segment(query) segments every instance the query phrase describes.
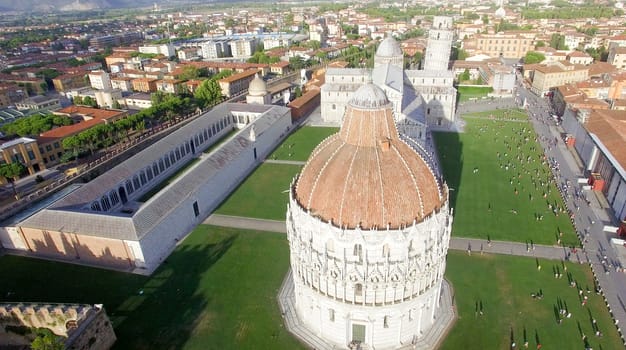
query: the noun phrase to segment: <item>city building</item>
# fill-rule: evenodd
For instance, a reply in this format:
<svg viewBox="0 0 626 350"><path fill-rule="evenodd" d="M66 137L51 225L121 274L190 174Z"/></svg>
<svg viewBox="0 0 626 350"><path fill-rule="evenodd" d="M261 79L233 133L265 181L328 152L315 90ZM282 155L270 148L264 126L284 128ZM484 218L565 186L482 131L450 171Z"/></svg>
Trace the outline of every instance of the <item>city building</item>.
<svg viewBox="0 0 626 350"><path fill-rule="evenodd" d="M26 349L31 347L32 339L18 331L12 332L11 330L23 328L32 329L45 328L63 339L63 349L99 350L111 348L116 341L116 337L111 323L102 305L66 304L59 304L43 303L39 304L27 303L0 303L0 348L13 349Z"/></svg>
<svg viewBox="0 0 626 350"><path fill-rule="evenodd" d="M32 175L46 168L43 157L39 150L37 140L25 137L20 138L4 142L0 144L0 164L21 163L28 169L28 175ZM8 180L1 176L0 177L0 184L6 184Z"/></svg>
<svg viewBox="0 0 626 350"><path fill-rule="evenodd" d="M534 33L526 34L511 32L503 32L505 33L487 34L478 34L471 40L475 42L476 50L480 53L485 54L491 57L496 57L513 58L518 59L524 57L528 51L532 51L534 48Z"/></svg>
<svg viewBox="0 0 626 350"><path fill-rule="evenodd" d="M448 188L441 181L438 170L405 141L395 127L394 106L387 98L384 90L372 83L365 83L350 96L340 131L326 139L315 149L300 173L292 182L287 213L287 236L289 241L291 270L287 283L293 284L292 302L299 325L330 348L400 349L428 336L438 339L453 322L451 303L441 302L449 287L443 279L453 217L448 202ZM438 321L436 332L429 332Z"/></svg>
<svg viewBox="0 0 626 350"><path fill-rule="evenodd" d="M531 75L532 77L531 91L538 95L542 95L549 91L552 88L569 83L583 81L589 78L589 67L585 66L572 64L566 61L559 61L557 62L550 62L545 64L525 65L524 67L525 71L532 71Z"/></svg>
<svg viewBox="0 0 626 350"><path fill-rule="evenodd" d="M118 106L119 102L122 98L122 91L118 89L112 89L108 90L98 90L94 91L94 93L97 105L101 108L115 108Z"/></svg>
<svg viewBox="0 0 626 350"><path fill-rule="evenodd" d="M248 38L241 38L241 39L230 41L228 44L230 47L231 54L233 58L249 58L255 52L257 40L256 39Z"/></svg>
<svg viewBox="0 0 626 350"><path fill-rule="evenodd" d="M53 111L60 108L61 106L58 98L45 96L41 95L37 95L28 98L20 102L15 103L16 108L19 110L44 111Z"/></svg>
<svg viewBox="0 0 626 350"><path fill-rule="evenodd" d="M41 155L45 164L49 166L59 163L60 159L65 151L63 147L63 139L77 134L99 124L106 123L112 123L128 115L127 111L103 109L84 106L77 106L74 105L55 111L55 114L66 116L76 121L74 124L58 127L42 133L37 137L37 141Z"/></svg>
<svg viewBox="0 0 626 350"><path fill-rule="evenodd" d="M132 87L133 91L138 92L156 92L157 88L156 83L158 79L154 78L136 78L131 80Z"/></svg>
<svg viewBox="0 0 626 350"><path fill-rule="evenodd" d="M162 44L142 45L138 47L138 51L141 53L147 54L162 55L168 58L176 56L176 52L174 47L172 44L166 43L167 44Z"/></svg>
<svg viewBox="0 0 626 350"><path fill-rule="evenodd" d="M626 70L626 46L618 46L614 45L609 51L609 54L607 58L607 62L612 65L621 70Z"/></svg>
<svg viewBox="0 0 626 350"><path fill-rule="evenodd" d="M108 90L112 89L112 85L110 76L108 72L101 70L97 70L95 71L89 72L88 76L92 88L99 90Z"/></svg>
<svg viewBox="0 0 626 350"><path fill-rule="evenodd" d="M134 93L124 98L124 106L128 109L136 109L140 110L152 107L152 100L150 94L146 93Z"/></svg>
<svg viewBox="0 0 626 350"><path fill-rule="evenodd" d="M563 116L562 125L576 151L584 164L586 172L584 175L589 177L593 189L602 192L617 219L621 221L626 220L626 170L626 133L626 112L619 110L603 110L583 109L579 110L567 109Z"/></svg>
<svg viewBox="0 0 626 350"><path fill-rule="evenodd" d="M57 92L66 92L73 89L84 87L90 85L86 82L85 75L81 73L73 73L71 74L64 74L52 79L53 86Z"/></svg>
<svg viewBox="0 0 626 350"><path fill-rule="evenodd" d="M59 199L47 207L20 220L0 229L0 241L6 250L24 250L38 256L132 271L145 274L154 271L185 236L208 216L225 197L288 135L292 126L289 108L269 105L223 103L215 107L108 171L105 176L100 176ZM162 182L192 162L196 162L166 187ZM203 152L234 130L239 130L209 154Z"/></svg>

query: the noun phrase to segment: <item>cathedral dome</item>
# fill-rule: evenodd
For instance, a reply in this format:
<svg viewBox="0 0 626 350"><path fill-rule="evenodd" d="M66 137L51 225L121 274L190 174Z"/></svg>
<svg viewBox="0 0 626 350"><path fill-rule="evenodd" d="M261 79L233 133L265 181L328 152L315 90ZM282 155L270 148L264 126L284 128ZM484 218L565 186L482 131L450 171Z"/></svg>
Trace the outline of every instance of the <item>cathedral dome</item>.
<svg viewBox="0 0 626 350"><path fill-rule="evenodd" d="M376 56L386 57L399 56L403 56L403 53L397 41L393 37L389 35L381 42L376 52Z"/></svg>
<svg viewBox="0 0 626 350"><path fill-rule="evenodd" d="M381 89L373 84L369 83L359 88L353 95L347 107L340 132L329 137L316 148L307 162L295 184L294 197L298 203L312 215L340 227L372 229L379 228L397 228L419 222L443 206L446 201L446 196L433 172L419 154L400 139L394 122L392 106Z"/></svg>
<svg viewBox="0 0 626 350"><path fill-rule="evenodd" d="M265 82L260 76L259 74L256 74L253 80L250 82L248 90L249 95L254 96L263 96L268 93L267 92L267 86Z"/></svg>
<svg viewBox="0 0 626 350"><path fill-rule="evenodd" d="M354 92L350 99L348 103L352 106L356 108L366 109L377 108L381 108L386 106L389 102L385 93L381 88L373 84L369 83L361 86L358 90Z"/></svg>

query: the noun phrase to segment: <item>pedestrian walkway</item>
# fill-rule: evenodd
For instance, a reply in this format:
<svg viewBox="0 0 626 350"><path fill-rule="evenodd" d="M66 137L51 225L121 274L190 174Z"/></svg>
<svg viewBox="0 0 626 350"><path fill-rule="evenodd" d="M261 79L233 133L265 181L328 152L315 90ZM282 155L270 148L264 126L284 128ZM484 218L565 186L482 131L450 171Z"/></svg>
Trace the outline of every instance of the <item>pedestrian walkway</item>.
<svg viewBox="0 0 626 350"><path fill-rule="evenodd" d="M516 242L495 241L491 241L491 246L486 240L467 238L452 237L450 241L450 249L464 251L468 251L474 254L480 254L481 250L485 253L491 253L507 255L511 255L559 260L565 259L569 250L562 247L539 245L533 244L533 245ZM243 229L266 231L282 233L286 233L286 225L284 221L262 219L214 214L213 214L203 222L206 224Z"/></svg>
<svg viewBox="0 0 626 350"><path fill-rule="evenodd" d="M280 164L295 165L305 165L306 163L305 161L301 161L281 160L271 159L267 159L262 162L267 163Z"/></svg>

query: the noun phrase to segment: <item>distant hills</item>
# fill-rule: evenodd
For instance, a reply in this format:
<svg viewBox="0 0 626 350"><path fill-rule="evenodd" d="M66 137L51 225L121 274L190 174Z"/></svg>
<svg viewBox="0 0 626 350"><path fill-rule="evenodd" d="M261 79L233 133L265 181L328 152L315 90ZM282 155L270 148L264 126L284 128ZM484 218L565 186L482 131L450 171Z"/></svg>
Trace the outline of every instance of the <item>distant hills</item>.
<svg viewBox="0 0 626 350"><path fill-rule="evenodd" d="M169 0L86 0L0 0L0 12L7 11L42 12L53 12L80 11L104 9L129 8L135 8L151 6L155 3L162 5L171 4L196 3L203 2L200 0L195 1ZM202 1L206 3L211 1Z"/></svg>

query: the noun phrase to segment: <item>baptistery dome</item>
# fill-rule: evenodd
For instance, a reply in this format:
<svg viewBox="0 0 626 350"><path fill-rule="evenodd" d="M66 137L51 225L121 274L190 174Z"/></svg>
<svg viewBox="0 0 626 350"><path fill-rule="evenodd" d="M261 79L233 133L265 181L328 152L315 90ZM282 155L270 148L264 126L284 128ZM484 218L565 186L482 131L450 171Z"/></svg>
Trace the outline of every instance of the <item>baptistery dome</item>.
<svg viewBox="0 0 626 350"><path fill-rule="evenodd" d="M340 132L328 138L314 150L298 179L295 188L295 200L314 216L340 227L353 228L396 228L419 222L442 206L446 200L446 196L432 170L420 156L399 137L394 121L392 107L383 90L370 82L359 88L350 99Z"/></svg>

